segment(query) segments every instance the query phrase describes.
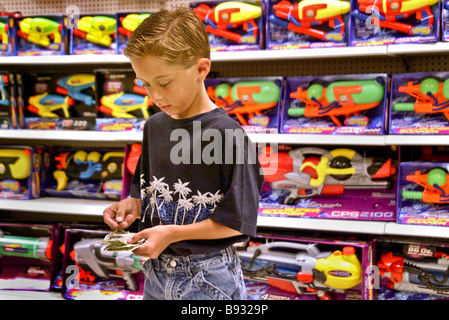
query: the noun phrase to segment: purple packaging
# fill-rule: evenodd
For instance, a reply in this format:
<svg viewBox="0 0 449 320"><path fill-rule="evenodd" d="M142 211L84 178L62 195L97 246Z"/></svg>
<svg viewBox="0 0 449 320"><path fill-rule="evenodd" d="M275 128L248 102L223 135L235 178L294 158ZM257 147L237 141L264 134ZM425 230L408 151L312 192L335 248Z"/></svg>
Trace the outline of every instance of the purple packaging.
<svg viewBox="0 0 449 320"><path fill-rule="evenodd" d="M389 134L449 134L449 94L445 88L449 83L449 72L435 72L431 73L418 73L396 74L392 75L391 88L389 130Z"/></svg>
<svg viewBox="0 0 449 320"><path fill-rule="evenodd" d="M52 281L60 267L61 261L61 256L58 249L59 237L56 226L50 225L27 224L15 223L0 223L0 289L15 290L49 291Z"/></svg>
<svg viewBox="0 0 449 320"><path fill-rule="evenodd" d="M390 221L396 221L396 170L398 157L396 151L375 147L341 148L333 146L313 147L287 146L279 146L279 152L271 150L261 151L259 159L264 172L264 183L262 187L259 208L259 216L272 217L338 219Z"/></svg>
<svg viewBox="0 0 449 320"><path fill-rule="evenodd" d="M449 41L449 1L445 0L442 1L441 10L441 40L444 41Z"/></svg>
<svg viewBox="0 0 449 320"><path fill-rule="evenodd" d="M198 17L204 24L209 37L211 52L258 50L263 49L264 40L263 37L264 1L256 0L250 1L212 1L190 2L189 5L195 12Z"/></svg>
<svg viewBox="0 0 449 320"><path fill-rule="evenodd" d="M312 0L295 1L277 0L268 0L266 14L266 49L280 50L287 49L318 48L339 47L348 46L348 40L350 8L350 1L342 0L323 1L322 4Z"/></svg>
<svg viewBox="0 0 449 320"><path fill-rule="evenodd" d="M242 262L242 267L246 281L262 281L270 285L261 292L248 292L249 299L318 300L375 300L375 293L372 276L373 254L373 242L367 241L333 239L318 237L299 237L293 234L283 233L276 234L267 233L257 235L246 249L238 249L238 253ZM262 271L267 265L270 270L273 265L281 274L270 273L265 276L254 276L255 272ZM281 291L275 291L273 298L271 295L276 289Z"/></svg>
<svg viewBox="0 0 449 320"><path fill-rule="evenodd" d="M408 162L401 162L399 169L399 174L398 178L399 184L397 198L397 223L406 224L440 226L445 227L449 226L449 203L447 177L447 173L449 169L449 162L429 162L412 161Z"/></svg>
<svg viewBox="0 0 449 320"><path fill-rule="evenodd" d="M390 2L386 0L381 1L375 0L351 0L351 13L349 43L350 46L369 46L399 44L434 42L439 41L440 31L440 0L423 1L424 4L420 5L420 1L406 1Z"/></svg>
<svg viewBox="0 0 449 320"><path fill-rule="evenodd" d="M387 74L365 74L361 75L345 75L293 77L286 78L283 102L281 109L280 132L285 133L314 134L344 134L377 135L386 133L387 115L387 98L389 78Z"/></svg>
<svg viewBox="0 0 449 320"><path fill-rule="evenodd" d="M223 108L231 117L239 123L246 132L251 133L278 133L279 119L278 115L282 97L283 89L283 77L253 77L251 78L206 78L205 84L209 98L213 100L216 105Z"/></svg>

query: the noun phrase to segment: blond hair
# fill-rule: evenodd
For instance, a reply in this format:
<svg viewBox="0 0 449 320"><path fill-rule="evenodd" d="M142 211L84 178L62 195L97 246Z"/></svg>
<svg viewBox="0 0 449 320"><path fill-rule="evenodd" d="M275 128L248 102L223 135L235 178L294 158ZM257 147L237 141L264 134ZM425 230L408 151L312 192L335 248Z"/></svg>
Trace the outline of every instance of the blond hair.
<svg viewBox="0 0 449 320"><path fill-rule="evenodd" d="M193 66L200 58L206 58L210 59L210 48L208 36L204 26L200 19L197 17L192 9L185 6L178 6L170 10L164 9L152 14L141 23L134 31L127 43L124 53L128 58L137 58L149 55L158 57L169 63L187 67L186 68Z"/></svg>

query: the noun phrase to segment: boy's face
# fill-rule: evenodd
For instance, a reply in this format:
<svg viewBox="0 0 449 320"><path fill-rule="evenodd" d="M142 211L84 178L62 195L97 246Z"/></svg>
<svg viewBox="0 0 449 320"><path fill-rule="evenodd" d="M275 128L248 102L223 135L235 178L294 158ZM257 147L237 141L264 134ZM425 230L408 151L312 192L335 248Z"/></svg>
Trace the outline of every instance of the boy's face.
<svg viewBox="0 0 449 320"><path fill-rule="evenodd" d="M198 63L189 68L175 65L170 65L160 58L153 56L145 56L137 58L131 58L130 61L138 79L142 80L143 84L152 100L163 112L176 119L181 119L190 117L199 113L203 107L204 102L202 90L204 78L206 77L208 70L205 75Z"/></svg>

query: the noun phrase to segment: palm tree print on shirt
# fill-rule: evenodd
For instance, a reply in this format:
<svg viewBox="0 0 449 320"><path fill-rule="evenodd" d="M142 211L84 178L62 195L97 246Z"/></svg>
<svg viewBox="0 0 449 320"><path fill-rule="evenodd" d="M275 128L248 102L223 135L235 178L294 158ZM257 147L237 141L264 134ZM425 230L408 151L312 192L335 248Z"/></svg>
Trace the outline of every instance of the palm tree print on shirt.
<svg viewBox="0 0 449 320"><path fill-rule="evenodd" d="M158 218L160 224L189 224L201 221L207 219L211 216L217 205L224 198L219 189L214 193L209 192L203 193L196 189L197 194L189 197L192 191L188 186L190 182L183 182L179 179L173 186L173 192L170 188L168 184L164 182L164 177L159 179L154 176L152 181L147 186L143 173L140 180L142 204L144 208L141 219L143 223L148 217L153 225L154 216Z"/></svg>

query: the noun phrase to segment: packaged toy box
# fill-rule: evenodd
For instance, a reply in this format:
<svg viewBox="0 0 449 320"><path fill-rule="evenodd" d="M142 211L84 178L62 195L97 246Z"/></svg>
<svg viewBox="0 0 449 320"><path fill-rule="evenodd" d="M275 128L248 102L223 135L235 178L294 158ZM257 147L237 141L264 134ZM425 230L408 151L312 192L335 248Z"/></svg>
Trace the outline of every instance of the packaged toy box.
<svg viewBox="0 0 449 320"><path fill-rule="evenodd" d="M44 16L24 16L12 18L13 20L13 25L11 37L14 39L14 55L23 56L50 55L62 55L66 54L67 48L67 30L64 25L64 17L61 15L46 15Z"/></svg>
<svg viewBox="0 0 449 320"><path fill-rule="evenodd" d="M142 21L149 17L151 13L140 13L132 12L124 13L126 12L117 13L117 29L116 44L117 54L122 54L126 46L127 42L129 38L132 34L135 29L139 26Z"/></svg>
<svg viewBox="0 0 449 320"><path fill-rule="evenodd" d="M291 146L279 145L278 150L271 147L260 150L259 160L263 169L265 182L262 187L259 208L259 216L272 217L366 220L393 221L396 219L396 176L398 156L394 150L383 147L347 147L325 146L316 147L308 146Z"/></svg>
<svg viewBox="0 0 449 320"><path fill-rule="evenodd" d="M441 40L444 41L449 41L449 1L445 0L442 0L442 5L441 12L442 10L441 19Z"/></svg>
<svg viewBox="0 0 449 320"><path fill-rule="evenodd" d="M280 77L264 77L262 78L207 78L205 82L207 93L217 106L221 107L233 118L241 125L246 132L255 133L278 133L278 115L283 89L283 79Z"/></svg>
<svg viewBox="0 0 449 320"><path fill-rule="evenodd" d="M98 116L96 123L98 131L142 131L144 123L149 116L159 111L159 108L155 106L149 97L141 82L135 78L135 73L130 69L124 69L112 70L100 69L96 71Z"/></svg>
<svg viewBox="0 0 449 320"><path fill-rule="evenodd" d="M38 72L34 73L18 73L17 78L18 106L21 113L20 123L22 128L31 129L58 129L81 130L95 130L95 121L97 114L97 110L95 98L95 75L87 73L80 73Z"/></svg>
<svg viewBox="0 0 449 320"><path fill-rule="evenodd" d="M209 35L209 39L211 51L228 51L257 50L261 49L264 43L263 34L263 9L264 1L202 1L200 2L190 2L188 6L192 7L199 19L204 22L205 27Z"/></svg>
<svg viewBox="0 0 449 320"><path fill-rule="evenodd" d="M399 185L397 202L398 206L397 223L438 226L449 226L449 182L448 177L449 162L435 161L431 162L423 161L407 161L401 163L399 169Z"/></svg>
<svg viewBox="0 0 449 320"><path fill-rule="evenodd" d="M242 261L242 269L245 280L262 282L281 291L274 293L275 297L270 296L272 291L267 287L263 288L264 293L251 291L255 285L248 287L248 299L274 299L279 298L297 300L373 300L375 295L370 272L373 262L373 247L371 242L341 240L317 237L309 238L285 234L262 234L254 238L247 247L238 249L238 253Z"/></svg>
<svg viewBox="0 0 449 320"><path fill-rule="evenodd" d="M0 148L0 198L13 199L29 199L38 198L40 195L40 178L42 167L43 148L37 146L33 147L13 145L15 146L2 145Z"/></svg>
<svg viewBox="0 0 449 320"><path fill-rule="evenodd" d="M58 246L53 244L59 243L59 236L56 231L56 227L49 225L23 224L15 223L0 223L0 289L43 291L49 291L51 283L60 267L61 261L61 256L58 252Z"/></svg>
<svg viewBox="0 0 449 320"><path fill-rule="evenodd" d="M119 200L122 192L122 178L124 153L122 149L86 149L82 150L71 148L55 147L49 156L48 162L47 175L43 182L43 191L46 195L58 197L68 197L96 199L104 199Z"/></svg>
<svg viewBox="0 0 449 320"><path fill-rule="evenodd" d="M396 74L392 75L390 106L390 117L389 134L449 134L449 72L437 72L435 73L418 73Z"/></svg>
<svg viewBox="0 0 449 320"><path fill-rule="evenodd" d="M142 271L142 265L147 259L136 256L130 251L108 251L104 248L109 245L100 241L109 233L105 231L98 231L82 229L67 229L65 233L65 237L63 263L63 270L71 270L71 272L64 273L62 294L64 298L75 300L85 300L89 299L106 300L141 300L143 296L144 282L144 275Z"/></svg>
<svg viewBox="0 0 449 320"><path fill-rule="evenodd" d="M447 278L447 272L449 265L449 243L442 239L420 239L385 237L380 237L375 240L376 259L379 277L375 284L378 290L378 300L449 300L449 282Z"/></svg>
<svg viewBox="0 0 449 320"><path fill-rule="evenodd" d="M11 55L13 54L13 50L11 38L12 29L9 25L9 19L11 19L7 16L0 16L0 56L6 56Z"/></svg>
<svg viewBox="0 0 449 320"><path fill-rule="evenodd" d="M348 45L348 40L350 9L350 1L342 0L324 0L320 1L310 0L294 1L278 0L269 0L267 4L266 17L266 35L267 49L289 49L312 48L339 47Z"/></svg>
<svg viewBox="0 0 449 320"><path fill-rule="evenodd" d="M15 74L11 72L7 71L0 71L0 129L6 129L17 128L18 122L17 102L15 92L16 88L15 83Z"/></svg>
<svg viewBox="0 0 449 320"><path fill-rule="evenodd" d="M103 15L80 15L79 19L75 20L73 28L70 31L70 54L76 55L81 54L116 54L116 28L117 30L116 16L105 14Z"/></svg>
<svg viewBox="0 0 449 320"><path fill-rule="evenodd" d="M384 134L386 130L388 81L388 74L365 74L361 75L338 75L315 77L310 76L302 77L292 77L286 78L284 97L281 111L280 132L289 133L342 134Z"/></svg>
<svg viewBox="0 0 449 320"><path fill-rule="evenodd" d="M385 45L396 44L401 44L431 42L435 42L439 40L440 24L440 0L421 1L417 0L406 1L402 0L398 1L378 0L351 0L351 7L350 35L349 42L351 46Z"/></svg>

